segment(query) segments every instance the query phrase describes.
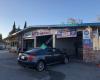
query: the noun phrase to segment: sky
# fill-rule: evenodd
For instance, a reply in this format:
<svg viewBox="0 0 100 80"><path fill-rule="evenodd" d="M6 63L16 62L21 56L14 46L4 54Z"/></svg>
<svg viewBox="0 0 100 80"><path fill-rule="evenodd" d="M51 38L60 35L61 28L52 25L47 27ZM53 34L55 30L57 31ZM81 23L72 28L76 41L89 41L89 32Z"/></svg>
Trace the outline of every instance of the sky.
<svg viewBox="0 0 100 80"><path fill-rule="evenodd" d="M29 26L34 25L38 25L55 24L61 24L62 22L67 23L67 20L70 18L82 19L84 23L85 22L94 22L96 21L96 17L99 16L100 16L100 0L0 0L0 33L2 33L3 37L3 38L7 37L9 32L11 31L14 21L15 21L17 28L19 25L22 29L26 20L27 21L27 25Z"/></svg>

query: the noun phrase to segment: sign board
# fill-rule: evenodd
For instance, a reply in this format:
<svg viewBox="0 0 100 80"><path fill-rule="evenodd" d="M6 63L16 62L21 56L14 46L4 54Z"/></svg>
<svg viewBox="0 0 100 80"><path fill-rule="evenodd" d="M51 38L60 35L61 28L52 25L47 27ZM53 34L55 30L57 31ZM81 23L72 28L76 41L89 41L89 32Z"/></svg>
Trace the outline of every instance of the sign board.
<svg viewBox="0 0 100 80"><path fill-rule="evenodd" d="M52 33L50 34L57 34L57 30L59 29L53 29L49 31Z"/></svg>
<svg viewBox="0 0 100 80"><path fill-rule="evenodd" d="M92 48L93 46L93 44L90 33L90 29L88 27L87 29L83 31L83 47L86 49Z"/></svg>
<svg viewBox="0 0 100 80"><path fill-rule="evenodd" d="M32 35L35 36L42 36L47 35L51 35L51 34L50 30L44 29L42 30L33 31Z"/></svg>
<svg viewBox="0 0 100 80"><path fill-rule="evenodd" d="M42 30L37 30L25 33L23 37L25 39L33 39L37 36L38 36L51 35L51 31L47 29L40 29Z"/></svg>
<svg viewBox="0 0 100 80"><path fill-rule="evenodd" d="M88 30L84 30L83 33L83 39L90 39L90 31Z"/></svg>
<svg viewBox="0 0 100 80"><path fill-rule="evenodd" d="M91 39L83 39L83 44L84 48L92 48L93 47L93 43Z"/></svg>
<svg viewBox="0 0 100 80"><path fill-rule="evenodd" d="M76 37L77 35L77 33L75 29L61 29L57 31L57 38L61 38L72 37Z"/></svg>
<svg viewBox="0 0 100 80"><path fill-rule="evenodd" d="M94 34L91 36L98 38L99 36L99 34L98 30L94 30L92 33Z"/></svg>
<svg viewBox="0 0 100 80"><path fill-rule="evenodd" d="M25 33L23 37L24 39L28 39L33 38L32 32L28 32L26 33Z"/></svg>
<svg viewBox="0 0 100 80"><path fill-rule="evenodd" d="M71 32L70 30L70 37L77 37L77 31L76 30L72 30Z"/></svg>

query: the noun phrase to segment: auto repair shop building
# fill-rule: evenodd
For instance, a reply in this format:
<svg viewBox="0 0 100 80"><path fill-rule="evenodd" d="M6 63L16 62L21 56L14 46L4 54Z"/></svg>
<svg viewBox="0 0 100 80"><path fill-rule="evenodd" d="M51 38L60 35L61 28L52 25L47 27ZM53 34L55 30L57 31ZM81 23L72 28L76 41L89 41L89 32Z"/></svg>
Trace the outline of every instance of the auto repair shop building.
<svg viewBox="0 0 100 80"><path fill-rule="evenodd" d="M27 28L25 28L25 29L18 32L17 33L15 37L16 37L14 41L16 41L17 44L16 45L15 44L16 48L21 48L22 50L26 49L24 50L29 50L33 48L40 47L44 47L44 45L47 45L49 47L58 48L62 50L67 52L67 54L72 56L72 58L77 58L75 59L83 60L85 62L99 62L100 60L100 56L99 52L100 48L100 39L99 37L100 23L83 23L81 24L71 24L55 25L41 25L31 26Z"/></svg>

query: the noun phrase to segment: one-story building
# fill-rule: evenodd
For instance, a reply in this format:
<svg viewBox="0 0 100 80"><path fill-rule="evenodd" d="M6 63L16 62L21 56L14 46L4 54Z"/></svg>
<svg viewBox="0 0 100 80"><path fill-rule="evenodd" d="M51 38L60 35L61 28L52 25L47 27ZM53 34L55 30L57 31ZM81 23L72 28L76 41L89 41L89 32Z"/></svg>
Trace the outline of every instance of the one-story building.
<svg viewBox="0 0 100 80"><path fill-rule="evenodd" d="M15 33L10 36L9 36L4 40L9 43L11 49L16 48L17 51L20 47L22 50L26 49L24 50L29 50L33 48L39 47L43 47L44 44L49 47L58 48L62 50L67 52L67 54L72 56L72 58L77 58L75 59L83 60L85 62L99 62L100 60L100 52L99 54L100 46L100 38L99 33L100 35L99 31L100 29L99 26L100 28L100 23L83 23L79 24L67 24L51 25L42 25L30 26L20 31ZM12 45L13 42L13 47Z"/></svg>
<svg viewBox="0 0 100 80"><path fill-rule="evenodd" d="M6 49L5 48L5 42L2 40L0 40L0 50Z"/></svg>

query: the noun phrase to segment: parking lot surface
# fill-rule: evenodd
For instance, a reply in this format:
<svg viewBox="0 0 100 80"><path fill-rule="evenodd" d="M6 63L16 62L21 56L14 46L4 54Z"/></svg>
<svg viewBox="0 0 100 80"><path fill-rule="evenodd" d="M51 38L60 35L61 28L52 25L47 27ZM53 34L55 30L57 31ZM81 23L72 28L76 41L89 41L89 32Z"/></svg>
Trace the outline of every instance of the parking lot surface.
<svg viewBox="0 0 100 80"><path fill-rule="evenodd" d="M6 50L0 50L0 80L100 80L100 68L95 65L91 64L87 64L79 62L71 62L67 64L59 64L48 67L48 69L46 71L40 72L35 71L34 69L24 68L17 64L17 57L15 53L10 53Z"/></svg>

